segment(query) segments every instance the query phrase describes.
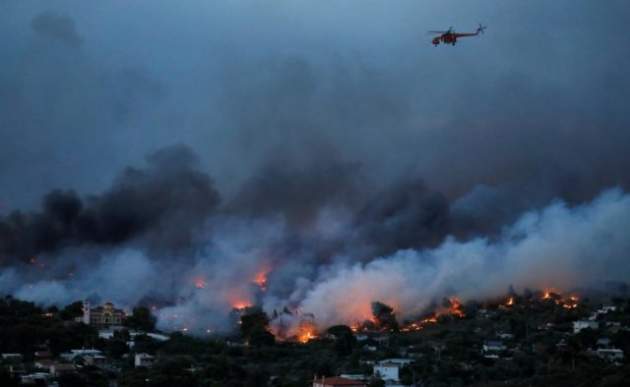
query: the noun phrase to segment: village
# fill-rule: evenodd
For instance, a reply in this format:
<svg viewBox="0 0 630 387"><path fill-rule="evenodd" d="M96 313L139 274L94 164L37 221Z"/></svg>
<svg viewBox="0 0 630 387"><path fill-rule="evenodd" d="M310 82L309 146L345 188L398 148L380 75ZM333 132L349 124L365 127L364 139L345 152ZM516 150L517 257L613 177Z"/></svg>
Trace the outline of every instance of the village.
<svg viewBox="0 0 630 387"><path fill-rule="evenodd" d="M138 307L127 313L109 302L98 306L79 301L60 310L54 307L46 309L8 297L2 300L0 310L1 386L76 386L298 386L331 387L508 385L517 386L537 385L562 386L584 385L621 386L630 379L630 364L626 356L630 348L630 297L620 295L564 293L548 290L517 292L510 290L505 296L483 302L473 301L461 302L457 297L447 297L430 312L411 321L397 321L393 309L379 301L372 304L373 317L359 324L333 326L319 333L311 320L304 320L302 335L291 339L278 339L269 331L269 318L259 309L252 307L240 311L240 321L234 333L222 336L200 337L182 332L157 332L150 308Z"/></svg>

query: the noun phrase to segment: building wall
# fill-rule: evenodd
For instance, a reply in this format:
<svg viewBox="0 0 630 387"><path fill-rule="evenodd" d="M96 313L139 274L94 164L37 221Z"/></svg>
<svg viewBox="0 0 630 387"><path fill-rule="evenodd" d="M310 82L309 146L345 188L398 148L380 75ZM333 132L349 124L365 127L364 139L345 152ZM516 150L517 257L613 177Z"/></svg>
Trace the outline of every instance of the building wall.
<svg viewBox="0 0 630 387"><path fill-rule="evenodd" d="M377 375L377 374L384 380L392 380L399 381L399 367L396 365L378 365L374 367L374 374Z"/></svg>

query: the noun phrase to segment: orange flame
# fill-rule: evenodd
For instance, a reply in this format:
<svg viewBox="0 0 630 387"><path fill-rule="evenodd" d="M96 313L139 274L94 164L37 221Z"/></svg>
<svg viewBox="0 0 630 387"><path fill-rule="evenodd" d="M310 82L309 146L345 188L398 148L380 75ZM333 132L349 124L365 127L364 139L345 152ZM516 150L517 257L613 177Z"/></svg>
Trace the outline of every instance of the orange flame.
<svg viewBox="0 0 630 387"><path fill-rule="evenodd" d="M194 279L194 284L195 288L200 289L205 289L207 283L203 278L199 277Z"/></svg>
<svg viewBox="0 0 630 387"><path fill-rule="evenodd" d="M232 304L232 306L233 308L240 311L245 309L249 307L251 307L251 305L249 302L245 301L237 301Z"/></svg>
<svg viewBox="0 0 630 387"><path fill-rule="evenodd" d="M514 304L514 299L513 297L509 297L506 303L506 306L513 306Z"/></svg>
<svg viewBox="0 0 630 387"><path fill-rule="evenodd" d="M318 337L316 328L315 324L311 321L305 320L307 321L301 321L298 328L297 341L304 344Z"/></svg>
<svg viewBox="0 0 630 387"><path fill-rule="evenodd" d="M454 296L449 298L449 307L446 313L438 313L438 315L449 314L456 317L461 318L465 317L465 313L463 312L462 307L461 301L456 297Z"/></svg>
<svg viewBox="0 0 630 387"><path fill-rule="evenodd" d="M267 276L269 272L269 270L263 269L256 274L254 279L253 282L259 286L263 291L266 290L267 284Z"/></svg>

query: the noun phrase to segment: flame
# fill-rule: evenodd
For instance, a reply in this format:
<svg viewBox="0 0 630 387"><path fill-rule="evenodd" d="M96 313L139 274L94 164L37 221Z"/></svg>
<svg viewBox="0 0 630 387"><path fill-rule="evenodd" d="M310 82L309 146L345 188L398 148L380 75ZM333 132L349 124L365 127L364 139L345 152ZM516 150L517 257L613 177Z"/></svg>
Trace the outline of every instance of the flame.
<svg viewBox="0 0 630 387"><path fill-rule="evenodd" d="M203 278L199 277L198 277L194 279L194 284L195 288L200 289L205 289L207 283Z"/></svg>
<svg viewBox="0 0 630 387"><path fill-rule="evenodd" d="M449 299L450 305L448 311L449 314L459 318L461 318L465 317L465 314L462 309L462 305L460 299L456 297L450 297Z"/></svg>
<svg viewBox="0 0 630 387"><path fill-rule="evenodd" d="M574 309L578 307L579 302L579 298L574 295L572 295L567 299L562 300L562 307L566 309Z"/></svg>
<svg viewBox="0 0 630 387"><path fill-rule="evenodd" d="M513 306L514 304L514 297L509 297L506 303L506 306Z"/></svg>
<svg viewBox="0 0 630 387"><path fill-rule="evenodd" d="M545 300L551 299L553 291L553 289L545 289L543 295L542 299Z"/></svg>
<svg viewBox="0 0 630 387"><path fill-rule="evenodd" d="M418 331L424 329L428 325L434 324L438 323L438 318L442 316L452 316L458 318L464 318L465 314L462 308L462 304L459 298L453 296L448 299L449 304L448 308L440 308L428 316L418 320L408 323L401 328L401 331L405 332L414 331Z"/></svg>
<svg viewBox="0 0 630 387"><path fill-rule="evenodd" d="M315 324L311 321L307 320L304 320L299 323L298 330L296 337L298 342L304 344L318 337L316 328Z"/></svg>
<svg viewBox="0 0 630 387"><path fill-rule="evenodd" d="M252 281L257 285L264 291L266 290L267 284L267 276L270 270L264 269L256 273L254 280Z"/></svg>
<svg viewBox="0 0 630 387"><path fill-rule="evenodd" d="M232 307L236 310L241 311L247 308L252 306L249 302L245 301L237 301L233 303L232 302Z"/></svg>
<svg viewBox="0 0 630 387"><path fill-rule="evenodd" d="M299 342L304 344L316 338L317 338L317 336L313 331L309 330L305 330L298 335L298 340Z"/></svg>

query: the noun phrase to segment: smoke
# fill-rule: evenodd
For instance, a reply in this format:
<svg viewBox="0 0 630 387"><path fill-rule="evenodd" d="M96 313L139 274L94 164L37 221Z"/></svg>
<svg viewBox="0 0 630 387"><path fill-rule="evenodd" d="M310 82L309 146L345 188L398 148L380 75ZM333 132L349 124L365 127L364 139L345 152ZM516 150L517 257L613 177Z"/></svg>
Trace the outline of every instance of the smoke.
<svg viewBox="0 0 630 387"><path fill-rule="evenodd" d="M73 19L64 15L58 15L51 11L47 11L34 17L31 24L33 30L39 35L56 40L73 47L77 47L81 46L83 40L76 30L75 24Z"/></svg>
<svg viewBox="0 0 630 387"><path fill-rule="evenodd" d="M456 295L464 299L495 297L509 288L546 287L569 289L610 280L628 281L630 272L623 270L629 243L623 232L630 218L630 197L620 188L605 191L592 201L576 205L558 199L542 208L523 212L513 223L501 213L501 190L481 186L451 203L446 197L412 176L382 190L364 189L361 168L348 164L310 164L294 170L267 165L229 200L221 200L209 176L199 170L195 154L181 144L148 154L145 168L127 167L104 193L83 198L71 191L54 190L45 196L41 210L31 213L11 213L0 221L0 244L4 258L0 276L0 291L43 304L64 304L80 299L111 301L128 308L139 303L155 307L161 329L184 329L196 332L229 330L238 314L233 310L259 304L271 317L275 332L295 333L303 315L312 314L319 328L341 323L351 324L371 318L375 301L392 306L398 320L413 317L445 297ZM487 228L477 224L487 217L502 220Z"/></svg>
<svg viewBox="0 0 630 387"><path fill-rule="evenodd" d="M44 197L41 211L29 213L16 211L0 219L0 255L5 261L15 258L27 259L42 253L53 253L67 247L86 245L117 245L136 238L149 240L152 247L161 250L187 248L191 243L194 228L203 223L217 206L219 197L210 178L196 169L196 158L189 148L184 146L172 146L148 155L146 168L141 169L129 167L122 172L109 190L100 195L92 195L83 200L73 191L54 190Z"/></svg>
<svg viewBox="0 0 630 387"><path fill-rule="evenodd" d="M450 238L435 249L402 250L390 256L379 258L365 264L358 263L335 266L327 269L319 278L300 304L301 309L314 313L320 325L326 326L341 322L349 324L369 319L372 314L370 307L372 301L379 300L394 307L397 317L401 319L415 317L431 304L447 296L456 295L464 299L483 298L501 295L511 286L519 290L526 288L551 288L570 290L578 286L596 285L608 281L627 281L630 277L627 262L630 243L624 232L630 224L630 197L618 188L603 193L590 203L570 208L565 202L556 202L539 211L526 212L515 223L504 230L498 240L492 242L485 238L478 238L463 242Z"/></svg>

